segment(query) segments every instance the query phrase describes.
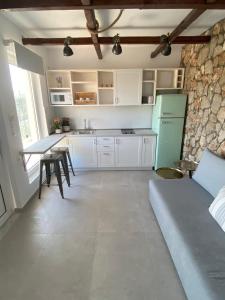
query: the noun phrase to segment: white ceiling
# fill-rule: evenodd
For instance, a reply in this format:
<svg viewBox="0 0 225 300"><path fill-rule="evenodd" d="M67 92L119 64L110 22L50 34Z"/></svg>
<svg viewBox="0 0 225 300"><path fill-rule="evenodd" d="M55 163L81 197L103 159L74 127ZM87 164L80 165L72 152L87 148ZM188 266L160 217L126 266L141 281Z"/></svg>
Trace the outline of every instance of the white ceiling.
<svg viewBox="0 0 225 300"><path fill-rule="evenodd" d="M69 35L74 37L89 36L89 34L86 28L86 22L83 11L70 11L44 11L10 12L2 12L5 16L18 26L23 32L26 37L64 37ZM113 28L104 33L100 34L102 36L111 36L118 32L121 36L125 35L129 36L133 35L160 35L164 33L171 32L184 18L190 11L189 9L177 10L145 10L131 9L129 10L125 10L121 18ZM195 21L183 34L186 35L195 35L200 34L218 21L225 17L225 10L208 10ZM101 28L109 25L119 13L119 10L96 10L96 17L99 22Z"/></svg>

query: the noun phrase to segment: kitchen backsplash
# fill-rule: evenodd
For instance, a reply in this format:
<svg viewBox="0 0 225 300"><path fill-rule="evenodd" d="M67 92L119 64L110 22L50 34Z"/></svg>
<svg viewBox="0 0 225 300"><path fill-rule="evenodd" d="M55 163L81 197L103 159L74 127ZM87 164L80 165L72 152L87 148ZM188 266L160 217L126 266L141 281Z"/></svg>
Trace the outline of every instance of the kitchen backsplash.
<svg viewBox="0 0 225 300"><path fill-rule="evenodd" d="M64 117L69 117L71 121L71 128L75 129L80 128L78 129L84 128L84 119L87 119L89 127L95 129L105 129L112 128L110 129L127 128L151 128L152 107L150 106L145 107L135 106L125 107L97 107L99 108L91 107L69 107L61 107L59 108L55 107L54 110L55 116Z"/></svg>

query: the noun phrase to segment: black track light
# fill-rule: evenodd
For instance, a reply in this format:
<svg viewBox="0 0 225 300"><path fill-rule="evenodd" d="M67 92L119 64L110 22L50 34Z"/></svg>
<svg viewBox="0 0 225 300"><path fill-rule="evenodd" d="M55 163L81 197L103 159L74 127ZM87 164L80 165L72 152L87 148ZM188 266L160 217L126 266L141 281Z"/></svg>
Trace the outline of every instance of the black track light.
<svg viewBox="0 0 225 300"><path fill-rule="evenodd" d="M165 44L165 47L162 49L161 54L165 56L169 56L171 53L171 45L169 41L169 35L162 35L160 38L160 44Z"/></svg>
<svg viewBox="0 0 225 300"><path fill-rule="evenodd" d="M64 42L64 44L63 55L66 56L72 56L73 54L73 50L69 46L71 42L71 37L68 36L68 38L67 36Z"/></svg>
<svg viewBox="0 0 225 300"><path fill-rule="evenodd" d="M116 55L120 55L122 52L122 48L120 44L120 39L119 34L116 34L113 38L113 40L114 44L112 49L112 53Z"/></svg>

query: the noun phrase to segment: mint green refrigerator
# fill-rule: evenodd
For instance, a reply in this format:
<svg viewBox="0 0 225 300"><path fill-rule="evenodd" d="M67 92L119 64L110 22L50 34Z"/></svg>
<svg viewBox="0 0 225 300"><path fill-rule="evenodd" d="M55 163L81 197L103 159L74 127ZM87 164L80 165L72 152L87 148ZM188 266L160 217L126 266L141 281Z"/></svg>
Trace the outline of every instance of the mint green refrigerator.
<svg viewBox="0 0 225 300"><path fill-rule="evenodd" d="M157 96L156 103L153 109L152 124L152 128L157 134L156 158L155 163L155 169L162 167L175 167L175 161L180 160L181 148L182 144L184 123L185 111L186 107L187 95L183 94L168 94Z"/></svg>

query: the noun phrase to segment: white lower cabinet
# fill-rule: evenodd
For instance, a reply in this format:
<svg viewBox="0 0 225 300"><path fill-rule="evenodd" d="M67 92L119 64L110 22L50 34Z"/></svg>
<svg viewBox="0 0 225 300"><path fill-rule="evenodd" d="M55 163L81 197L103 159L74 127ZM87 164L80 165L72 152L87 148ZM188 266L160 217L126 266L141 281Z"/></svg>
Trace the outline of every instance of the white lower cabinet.
<svg viewBox="0 0 225 300"><path fill-rule="evenodd" d="M70 140L71 148L71 154L74 168L96 168L97 166L97 141L96 137L90 137L84 136L86 137L70 137L69 142Z"/></svg>
<svg viewBox="0 0 225 300"><path fill-rule="evenodd" d="M98 152L98 166L99 168L108 167L114 167L115 165L114 152Z"/></svg>
<svg viewBox="0 0 225 300"><path fill-rule="evenodd" d="M141 162L142 167L153 167L155 162L155 153L156 141L156 137L154 136L145 136L143 137L142 150L142 164Z"/></svg>
<svg viewBox="0 0 225 300"><path fill-rule="evenodd" d="M115 161L114 142L114 137L98 137L97 140L98 161L98 167L101 168L110 168L115 167Z"/></svg>
<svg viewBox="0 0 225 300"><path fill-rule="evenodd" d="M134 136L103 137L95 137L85 136L79 137L75 136L66 137L61 143L61 145L68 146L70 150L72 161L75 169L90 168L148 168L148 169L153 167L155 162L155 158L156 136L139 136Z"/></svg>
<svg viewBox="0 0 225 300"><path fill-rule="evenodd" d="M142 141L142 137L138 136L130 136L128 137L117 137L115 140L115 166L118 167L140 167L141 165L141 157Z"/></svg>

